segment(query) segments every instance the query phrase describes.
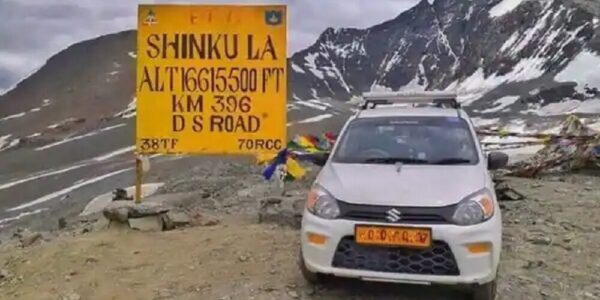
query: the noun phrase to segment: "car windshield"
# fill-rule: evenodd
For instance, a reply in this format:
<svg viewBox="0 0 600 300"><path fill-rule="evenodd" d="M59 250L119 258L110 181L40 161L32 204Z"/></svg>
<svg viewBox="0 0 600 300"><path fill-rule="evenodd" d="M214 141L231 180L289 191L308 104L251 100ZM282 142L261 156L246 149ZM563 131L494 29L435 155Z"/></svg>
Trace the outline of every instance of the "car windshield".
<svg viewBox="0 0 600 300"><path fill-rule="evenodd" d="M388 164L398 163L415 164L457 165L464 164L477 164L479 160L477 148L468 124L464 119L457 117L388 117L384 118L371 118L357 119L351 122L341 138L338 146L332 158L332 162L343 163Z"/></svg>

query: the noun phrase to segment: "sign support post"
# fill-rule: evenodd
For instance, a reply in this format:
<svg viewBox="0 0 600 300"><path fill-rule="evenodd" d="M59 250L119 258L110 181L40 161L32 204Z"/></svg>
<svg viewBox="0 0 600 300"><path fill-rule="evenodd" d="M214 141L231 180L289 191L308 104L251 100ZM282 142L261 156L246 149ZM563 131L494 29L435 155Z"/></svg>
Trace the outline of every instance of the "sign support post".
<svg viewBox="0 0 600 300"><path fill-rule="evenodd" d="M142 193L143 171L142 165L142 161L140 157L136 155L136 172L135 193L135 203L137 204L141 203Z"/></svg>

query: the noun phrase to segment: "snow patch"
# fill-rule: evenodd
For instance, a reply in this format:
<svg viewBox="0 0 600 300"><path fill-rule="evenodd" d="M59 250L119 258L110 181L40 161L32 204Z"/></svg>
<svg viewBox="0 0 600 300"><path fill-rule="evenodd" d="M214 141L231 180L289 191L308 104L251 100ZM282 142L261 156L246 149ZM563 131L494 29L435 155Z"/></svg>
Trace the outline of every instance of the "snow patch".
<svg viewBox="0 0 600 300"><path fill-rule="evenodd" d="M317 57L320 54L314 53L310 53L312 54L308 54L305 58L305 62L306 60L305 66L309 68L309 69L314 75L320 79L324 79L324 75L323 74L318 68L315 61Z"/></svg>
<svg viewBox="0 0 600 300"><path fill-rule="evenodd" d="M504 0L499 3L490 9L490 13L489 11L490 16L494 18L499 17L510 12L520 5L523 0Z"/></svg>
<svg viewBox="0 0 600 300"><path fill-rule="evenodd" d="M37 112L41 110L41 108L37 107L38 108L34 108L29 111L30 112Z"/></svg>
<svg viewBox="0 0 600 300"><path fill-rule="evenodd" d="M39 179L64 173L86 166L88 165L86 164L78 164L80 165L76 165L69 167L57 170L49 171L44 171L36 175L31 176L21 179L8 182L0 185L0 190L6 189L23 183Z"/></svg>
<svg viewBox="0 0 600 300"><path fill-rule="evenodd" d="M114 115L114 117L127 118L131 118L135 116L136 116L136 103L137 99L135 96L133 99L128 105L125 110L122 111Z"/></svg>
<svg viewBox="0 0 600 300"><path fill-rule="evenodd" d="M297 122L297 123L302 124L309 123L313 123L325 120L326 119L333 117L333 115L331 114L323 114L321 115L320 115L302 120Z"/></svg>
<svg viewBox="0 0 600 300"><path fill-rule="evenodd" d="M20 118L26 115L26 112L21 112L21 113L10 115L5 117L1 119L0 118L0 122L9 120L13 119Z"/></svg>
<svg viewBox="0 0 600 300"><path fill-rule="evenodd" d="M499 118L487 119L476 117L471 118L471 119L475 127L483 127L496 124L499 122Z"/></svg>
<svg viewBox="0 0 600 300"><path fill-rule="evenodd" d="M43 203L56 198L67 194L82 187L98 182L110 177L129 171L134 168L126 168L99 176L97 177L85 180L79 183L63 189L41 197L34 200L15 207L10 208L5 211L10 212L20 210Z"/></svg>
<svg viewBox="0 0 600 300"><path fill-rule="evenodd" d="M600 66L600 56L597 55L588 50L584 50L573 59L561 72L556 75L555 80L559 82L575 82L579 83L578 90L583 93L583 87L586 83L591 87L595 87L600 88L600 72L595 68L589 66Z"/></svg>
<svg viewBox="0 0 600 300"><path fill-rule="evenodd" d="M466 20L470 20L474 11L474 7L475 7L474 5L470 5L469 8L469 9L464 19Z"/></svg>
<svg viewBox="0 0 600 300"><path fill-rule="evenodd" d="M9 135L1 136L0 139L0 150L3 150L5 145L8 144L8 139L12 136L10 133Z"/></svg>
<svg viewBox="0 0 600 300"><path fill-rule="evenodd" d="M52 129L54 129L69 122L75 121L77 119L73 118L68 118L66 119L61 121L61 122L49 125L47 128Z"/></svg>
<svg viewBox="0 0 600 300"><path fill-rule="evenodd" d="M568 100L549 104L531 112L540 116L550 116L561 115L571 113L582 113L595 114L600 113L600 99L593 99L581 102L583 101L570 99Z"/></svg>
<svg viewBox="0 0 600 300"><path fill-rule="evenodd" d="M94 158L94 160L100 162L100 161L104 161L109 159L120 155L126 153L133 151L135 148L135 146L128 146L114 151L98 157Z"/></svg>
<svg viewBox="0 0 600 300"><path fill-rule="evenodd" d="M42 133L37 132L39 133L34 133L30 135L27 136L27 138L34 138L42 135L40 134Z"/></svg>
<svg viewBox="0 0 600 300"><path fill-rule="evenodd" d="M136 57L137 59L137 56L135 52L128 52L128 54L130 57L135 59Z"/></svg>
<svg viewBox="0 0 600 300"><path fill-rule="evenodd" d="M101 133L107 131L122 127L127 125L124 123L123 123L111 126L90 132L90 133L85 134L69 138L53 143L40 147L34 149L37 151L45 150L47 149L67 143L96 135Z"/></svg>
<svg viewBox="0 0 600 300"><path fill-rule="evenodd" d="M305 71L297 65L294 63L292 63L292 69L297 72L300 73L305 74Z"/></svg>
<svg viewBox="0 0 600 300"><path fill-rule="evenodd" d="M298 101L294 102L295 104L308 107L315 109L324 111L328 109L328 106L321 102L317 100L317 101L310 101L296 100Z"/></svg>
<svg viewBox="0 0 600 300"><path fill-rule="evenodd" d="M17 216L13 217L9 217L4 219L0 219L0 230L3 226L4 228L4 224L15 221L27 216L38 214L49 209L46 208L42 208L32 211L19 213Z"/></svg>
<svg viewBox="0 0 600 300"><path fill-rule="evenodd" d="M508 106L513 104L521 97L519 96L506 96L508 97L504 97L497 100L493 103L494 107L482 111L482 113L488 113L497 112L502 110Z"/></svg>
<svg viewBox="0 0 600 300"><path fill-rule="evenodd" d="M520 137L512 136L501 137L499 136L485 136L481 141L481 143L489 143L506 144L524 142L532 142L539 141L539 139L535 138Z"/></svg>

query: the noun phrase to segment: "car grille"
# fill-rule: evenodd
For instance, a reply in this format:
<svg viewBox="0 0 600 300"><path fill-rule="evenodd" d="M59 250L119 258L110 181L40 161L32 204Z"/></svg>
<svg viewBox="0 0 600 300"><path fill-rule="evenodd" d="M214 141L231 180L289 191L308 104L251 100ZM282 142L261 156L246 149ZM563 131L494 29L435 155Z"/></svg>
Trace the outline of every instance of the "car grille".
<svg viewBox="0 0 600 300"><path fill-rule="evenodd" d="M339 218L358 221L381 222L391 223L432 224L452 224L452 218L456 205L441 207L400 207L354 204L338 201L341 213ZM401 213L401 219L395 222L390 222L387 218L390 209L398 209Z"/></svg>
<svg viewBox="0 0 600 300"><path fill-rule="evenodd" d="M459 271L452 251L446 243L441 241L433 241L432 247L425 249L415 249L369 246L360 245L356 243L352 237L344 237L339 243L335 253L332 266L340 268L375 271L381 272L400 273L427 275L459 275Z"/></svg>

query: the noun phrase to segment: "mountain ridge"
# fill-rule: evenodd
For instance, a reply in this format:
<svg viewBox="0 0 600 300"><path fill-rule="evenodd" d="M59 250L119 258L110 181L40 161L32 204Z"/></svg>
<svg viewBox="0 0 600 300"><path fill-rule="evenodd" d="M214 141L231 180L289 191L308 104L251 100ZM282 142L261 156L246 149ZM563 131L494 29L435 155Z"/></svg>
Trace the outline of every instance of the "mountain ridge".
<svg viewBox="0 0 600 300"><path fill-rule="evenodd" d="M347 100L369 90L443 90L469 93L478 89L464 101L476 111L494 105L495 101L507 96L518 96L520 100L510 105L509 113L531 110L544 104L559 102L565 99L588 100L598 96L594 91L600 87L600 76L592 78L590 87L580 77L570 81L557 81L556 77L580 56L600 58L600 21L594 13L600 11L600 5L586 0L423 0L396 17L367 28L326 28L311 45L291 55L288 60L290 87L288 101L327 98ZM85 98L94 103L109 103L110 108L101 113L106 114L129 103L134 94L135 60L126 55L135 51L135 30L128 30L74 44L48 59L47 64L0 97L0 111L8 116L33 106L26 102L45 98L70 99L71 106ZM118 74L110 84L106 85L104 74ZM103 93L105 85L118 95Z"/></svg>

